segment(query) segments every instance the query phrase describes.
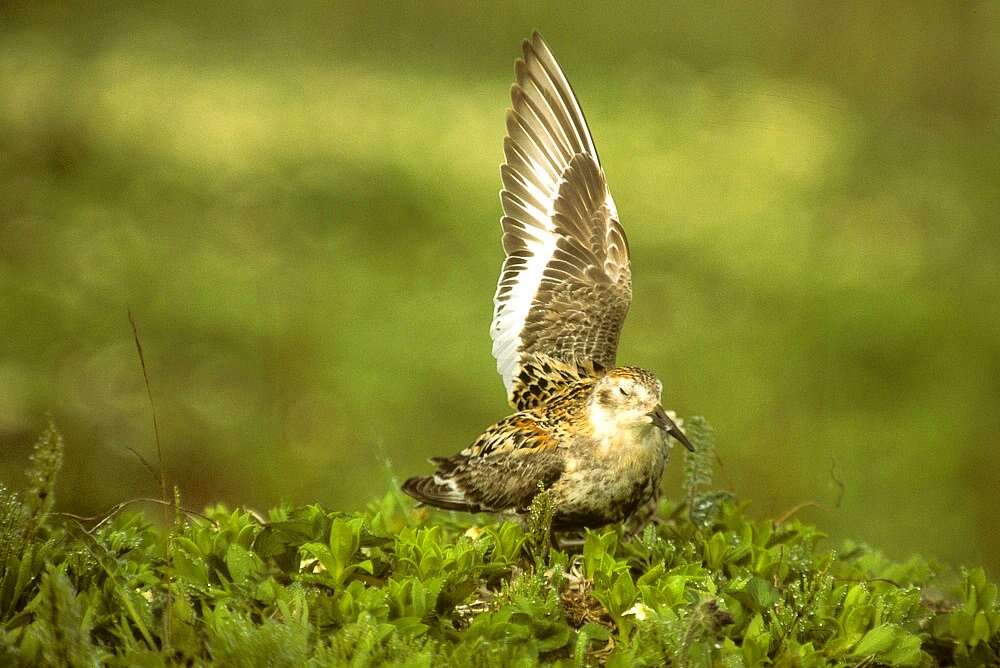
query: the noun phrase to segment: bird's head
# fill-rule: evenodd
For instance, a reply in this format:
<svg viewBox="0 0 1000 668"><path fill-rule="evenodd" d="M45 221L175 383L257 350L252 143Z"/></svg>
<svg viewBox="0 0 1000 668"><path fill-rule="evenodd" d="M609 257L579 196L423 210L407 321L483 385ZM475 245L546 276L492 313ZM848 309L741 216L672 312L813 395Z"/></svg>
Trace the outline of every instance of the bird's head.
<svg viewBox="0 0 1000 668"><path fill-rule="evenodd" d="M655 427L674 437L693 452L693 446L677 425L671 420L659 402L663 384L650 372L634 367L620 367L608 371L595 385L590 403L590 417L596 431L600 433L612 433L622 430Z"/></svg>

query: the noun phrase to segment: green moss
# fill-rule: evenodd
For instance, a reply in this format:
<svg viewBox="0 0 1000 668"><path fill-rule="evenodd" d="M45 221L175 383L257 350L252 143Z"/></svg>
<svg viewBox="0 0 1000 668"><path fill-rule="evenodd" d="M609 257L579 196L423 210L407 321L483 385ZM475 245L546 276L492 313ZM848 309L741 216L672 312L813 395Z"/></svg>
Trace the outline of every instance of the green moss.
<svg viewBox="0 0 1000 668"><path fill-rule="evenodd" d="M274 508L264 520L250 512L217 506L162 530L139 513L121 513L91 529L57 513L35 518L36 478L26 500L0 488L0 663L19 665L145 665L298 666L583 665L640 666L870 666L995 665L1000 659L1000 611L997 587L980 568L955 573L918 557L899 564L862 545L830 546L818 528L795 521L782 523L754 518L743 502L713 492L706 456L693 463L689 496L711 511L688 513L687 503L662 502L658 520L635 535L618 526L584 533L581 541L549 540L551 509L543 495L526 524L416 509L393 490L362 513L340 513L316 506ZM692 420L699 441L712 437L707 423Z"/></svg>
<svg viewBox="0 0 1000 668"><path fill-rule="evenodd" d="M26 504L32 515L36 517L51 511L54 506L55 500L54 490L57 476L63 462L64 445L62 436L51 421L49 426L36 442L30 459L31 465L27 471L29 486L26 496Z"/></svg>

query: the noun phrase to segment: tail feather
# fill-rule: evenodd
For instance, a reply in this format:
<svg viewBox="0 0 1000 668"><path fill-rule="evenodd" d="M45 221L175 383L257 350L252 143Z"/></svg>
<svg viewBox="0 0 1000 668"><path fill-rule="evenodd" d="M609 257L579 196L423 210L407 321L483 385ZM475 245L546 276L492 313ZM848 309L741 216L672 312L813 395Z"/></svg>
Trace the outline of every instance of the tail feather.
<svg viewBox="0 0 1000 668"><path fill-rule="evenodd" d="M402 490L407 494L422 503L440 508L470 512L479 512L479 505L468 500L463 492L453 480L436 475L411 477L403 483Z"/></svg>

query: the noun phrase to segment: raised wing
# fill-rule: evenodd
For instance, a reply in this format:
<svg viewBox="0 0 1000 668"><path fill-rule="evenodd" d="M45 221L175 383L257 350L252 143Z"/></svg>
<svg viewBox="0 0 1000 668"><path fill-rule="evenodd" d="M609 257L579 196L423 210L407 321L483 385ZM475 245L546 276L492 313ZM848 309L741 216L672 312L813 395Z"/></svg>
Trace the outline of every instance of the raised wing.
<svg viewBox="0 0 1000 668"><path fill-rule="evenodd" d="M583 114L567 80L538 33L523 44L524 58L516 63L516 81L511 90L512 106L507 115L507 136L504 141L505 163L502 167L503 245L506 255L494 300L495 308L491 330L494 357L513 406L521 409L519 386L531 381L531 359L540 354L575 367L580 362L608 368L614 366L620 329L632 299L628 246Z"/></svg>

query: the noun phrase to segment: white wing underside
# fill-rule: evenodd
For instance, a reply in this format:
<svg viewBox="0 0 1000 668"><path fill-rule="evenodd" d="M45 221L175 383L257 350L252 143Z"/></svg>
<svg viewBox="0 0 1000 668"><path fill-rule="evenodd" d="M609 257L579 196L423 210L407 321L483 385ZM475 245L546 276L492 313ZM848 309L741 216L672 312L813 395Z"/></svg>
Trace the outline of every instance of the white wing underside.
<svg viewBox="0 0 1000 668"><path fill-rule="evenodd" d="M521 364L527 355L542 354L566 361L576 358L589 358L603 365L613 364L621 322L628 308L631 292L627 243L586 122L570 86L547 46L537 33L524 44L524 58L516 63L516 81L511 90L512 108L507 113L507 136L504 142L505 163L502 167L503 241L506 256L494 301L495 308L491 331L497 368L510 395Z"/></svg>

